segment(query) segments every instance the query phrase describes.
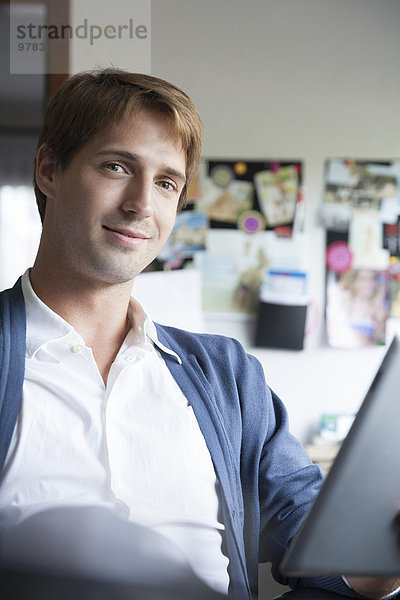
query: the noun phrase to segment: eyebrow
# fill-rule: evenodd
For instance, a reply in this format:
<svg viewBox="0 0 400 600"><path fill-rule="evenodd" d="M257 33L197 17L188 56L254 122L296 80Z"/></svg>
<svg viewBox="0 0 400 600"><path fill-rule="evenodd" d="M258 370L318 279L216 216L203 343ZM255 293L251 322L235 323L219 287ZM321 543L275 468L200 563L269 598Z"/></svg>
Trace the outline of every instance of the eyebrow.
<svg viewBox="0 0 400 600"><path fill-rule="evenodd" d="M140 156L134 153L126 151L114 149L110 149L102 150L97 153L99 155L108 155L112 154L131 161L140 163L141 161ZM180 171L179 171L167 166L163 169L166 174L176 178L180 180L184 185L186 182L186 175Z"/></svg>

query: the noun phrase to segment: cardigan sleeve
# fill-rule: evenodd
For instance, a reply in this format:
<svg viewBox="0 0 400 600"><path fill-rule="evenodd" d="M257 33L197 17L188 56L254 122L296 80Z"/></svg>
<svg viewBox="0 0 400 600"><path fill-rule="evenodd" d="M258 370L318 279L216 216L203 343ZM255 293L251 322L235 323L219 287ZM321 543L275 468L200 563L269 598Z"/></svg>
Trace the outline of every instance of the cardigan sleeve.
<svg viewBox="0 0 400 600"><path fill-rule="evenodd" d="M241 367L235 367L241 404L242 420L242 446L241 450L242 468L241 475L243 495L245 504L244 535L249 558L252 554L252 539L258 537L258 562L271 562L273 577L282 585L289 585L292 589L311 588L324 589L352 597L363 598L346 585L341 577L323 577L289 578L280 573L279 565L291 541L307 516L324 480L320 467L312 462L301 443L293 435L290 430L287 410L282 402L266 383L263 368L255 357L247 354L240 359ZM253 503L257 494L257 506ZM257 464L258 474L254 471ZM299 402L303 401L299 394Z"/></svg>
<svg viewBox="0 0 400 600"><path fill-rule="evenodd" d="M364 598L346 584L342 577L335 576L294 578L284 576L280 571L279 565L290 542L310 510L323 482L323 476L319 466L313 464L302 446L289 432L287 412L278 397L271 391L271 398L274 409L276 426L273 434L264 446L260 464L260 505L261 509L260 562L271 561L273 577L281 584L288 585L293 589L317 588L356 598Z"/></svg>

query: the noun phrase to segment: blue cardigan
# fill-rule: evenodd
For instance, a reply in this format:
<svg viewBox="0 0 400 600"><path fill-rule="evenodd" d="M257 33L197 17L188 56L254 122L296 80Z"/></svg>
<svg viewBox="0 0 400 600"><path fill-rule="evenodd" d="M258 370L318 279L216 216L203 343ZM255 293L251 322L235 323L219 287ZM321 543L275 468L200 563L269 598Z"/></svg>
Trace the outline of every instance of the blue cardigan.
<svg viewBox="0 0 400 600"><path fill-rule="evenodd" d="M162 343L176 352L184 360L181 365L172 354L163 353L167 366L192 406L212 458L220 484L220 503L221 517L226 529L224 552L229 556L230 594L243 598L257 597L258 562L271 562L274 576L282 583L294 587L320 587L355 597L340 578L286 579L279 574L279 563L290 541L305 517L321 485L322 477L319 467L313 465L301 445L289 432L287 414L280 400L266 385L262 368L256 358L247 354L237 341L221 336L191 333L183 330L157 325L158 336ZM19 411L24 375L26 332L25 308L20 279L13 288L0 293L0 472L3 467Z"/></svg>

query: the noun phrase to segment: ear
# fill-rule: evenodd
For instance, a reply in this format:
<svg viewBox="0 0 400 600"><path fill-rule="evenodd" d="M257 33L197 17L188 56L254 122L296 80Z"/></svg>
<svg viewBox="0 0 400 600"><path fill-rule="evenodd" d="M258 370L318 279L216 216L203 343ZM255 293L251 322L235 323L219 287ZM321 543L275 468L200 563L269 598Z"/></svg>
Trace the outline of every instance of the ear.
<svg viewBox="0 0 400 600"><path fill-rule="evenodd" d="M54 197L55 181L54 177L55 173L55 163L48 150L47 146L44 143L38 150L36 158L36 181L39 188L43 194L49 198Z"/></svg>

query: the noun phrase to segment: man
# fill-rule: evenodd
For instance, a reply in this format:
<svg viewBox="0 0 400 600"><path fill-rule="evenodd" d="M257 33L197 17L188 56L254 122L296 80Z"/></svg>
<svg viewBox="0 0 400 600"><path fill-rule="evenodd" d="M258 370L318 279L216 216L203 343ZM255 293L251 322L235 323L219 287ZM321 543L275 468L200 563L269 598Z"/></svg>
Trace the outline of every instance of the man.
<svg viewBox="0 0 400 600"><path fill-rule="evenodd" d="M19 280L13 290L2 295L1 440L4 464L0 490L0 516L3 526L13 526L32 515L55 506L98 506L164 535L182 551L198 576L214 589L244 598L257 595L257 562L272 561L275 576L292 587L313 586L356 595L342 579L284 580L278 569L282 555L303 520L321 484L321 474L288 431L286 413L279 399L266 387L261 366L233 340L154 325L130 294L135 277L153 260L169 236L177 211L184 205L187 187L197 168L201 147L201 123L190 99L175 86L156 78L110 70L75 75L58 91L47 111L36 158L35 190L44 228L34 267ZM350 579L351 587L376 598L395 589L396 581Z"/></svg>

